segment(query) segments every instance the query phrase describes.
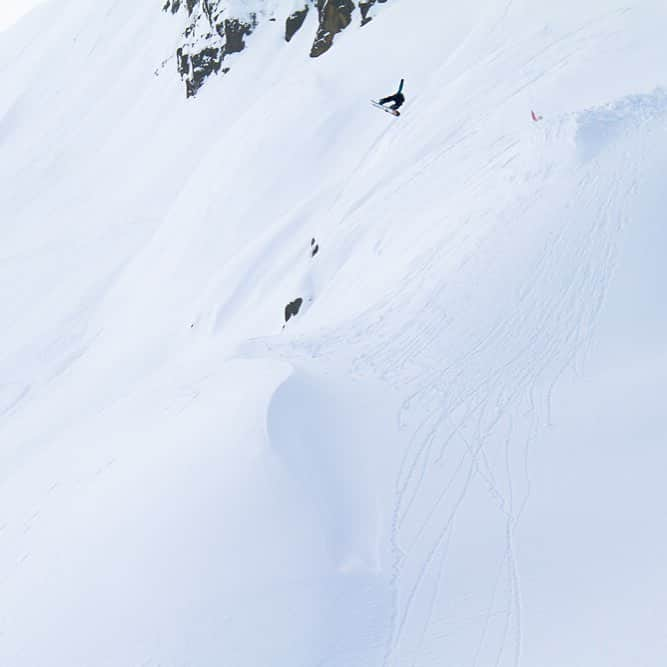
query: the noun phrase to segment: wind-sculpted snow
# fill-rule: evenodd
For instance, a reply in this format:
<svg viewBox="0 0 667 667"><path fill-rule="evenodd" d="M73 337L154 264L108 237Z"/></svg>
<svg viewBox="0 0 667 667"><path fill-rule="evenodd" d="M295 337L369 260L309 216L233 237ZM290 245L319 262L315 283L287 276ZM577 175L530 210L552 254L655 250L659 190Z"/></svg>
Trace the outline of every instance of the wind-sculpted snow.
<svg viewBox="0 0 667 667"><path fill-rule="evenodd" d="M240 3L234 10L253 31L238 33L249 48L224 57L229 76L208 79L205 93L187 101L173 69L177 21L206 47L230 37L209 32L200 4L123 1L112 3L48 3L0 38L0 306L0 664L14 667L151 665L311 667L517 667L663 665L667 545L663 534L667 320L663 300L667 95L664 2L475 2L459 5L423 0L418 31L413 2L393 0L362 30L344 28L325 58L309 58L321 16L311 9L287 45L284 19L302 3ZM368 101L392 92L403 77L407 99L399 119L379 112ZM359 2L350 27L362 23Z"/></svg>
<svg viewBox="0 0 667 667"><path fill-rule="evenodd" d="M615 149L618 143L622 142L628 134L635 133L648 128L661 121L667 113L667 92L660 88L651 93L630 95L612 102L603 107L582 112L577 119L577 129L576 140L580 156L584 161L598 158L604 151Z"/></svg>
<svg viewBox="0 0 667 667"><path fill-rule="evenodd" d="M393 563L394 616L384 664L411 664L428 656L454 655L459 664L514 664L520 660L523 637L521 578L516 545L516 530L529 498L531 485L529 456L548 421L555 382L591 342L593 327L608 286L621 229L628 220L638 185L647 166L641 135L666 121L660 90L653 95L619 100L608 109L593 109L549 123L538 133L493 145L494 130L478 130L477 143L503 165L540 160L540 170L524 180L522 198L503 214L500 226L468 201L465 209L475 215L476 225L465 236L445 238L413 264L408 280L378 306L315 344L316 354L344 355L357 350L351 365L352 376L378 374L406 395L398 416L407 443L397 476L391 527ZM622 126L603 163L582 156L583 129L610 115ZM466 157L469 144L454 145L442 159L457 165L458 178L474 184L478 163ZM511 273L516 283L504 284L503 296L480 312L476 307L493 281L506 280ZM525 229L522 267L508 239L519 225ZM399 180L381 204L390 209L405 193ZM449 169L435 161L429 165L434 181ZM472 554L470 544L485 545ZM423 175L420 188L430 179Z"/></svg>

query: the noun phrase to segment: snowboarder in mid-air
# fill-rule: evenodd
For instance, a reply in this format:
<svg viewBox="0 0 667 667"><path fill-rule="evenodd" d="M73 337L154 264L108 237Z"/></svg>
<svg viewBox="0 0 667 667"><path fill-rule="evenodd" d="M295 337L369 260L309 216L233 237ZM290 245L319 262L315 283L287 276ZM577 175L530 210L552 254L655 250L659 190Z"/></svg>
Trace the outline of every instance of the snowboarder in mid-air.
<svg viewBox="0 0 667 667"><path fill-rule="evenodd" d="M402 92L405 80L401 79L398 91L394 94L381 99L376 102L372 100L375 105L381 107L386 111L398 116L399 115L398 109L405 103L405 98ZM384 106L389 103L391 103L390 107Z"/></svg>

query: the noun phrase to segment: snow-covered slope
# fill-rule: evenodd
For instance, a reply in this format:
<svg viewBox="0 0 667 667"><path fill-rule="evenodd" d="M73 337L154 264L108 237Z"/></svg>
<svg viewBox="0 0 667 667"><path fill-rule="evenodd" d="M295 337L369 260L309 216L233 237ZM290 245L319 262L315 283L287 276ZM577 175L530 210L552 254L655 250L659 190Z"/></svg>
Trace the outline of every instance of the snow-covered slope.
<svg viewBox="0 0 667 667"><path fill-rule="evenodd" d="M187 100L174 60L187 14L165 12L150 0L50 1L0 36L0 606L0 665L324 666L661 665L667 648L662 618L667 599L664 470L667 319L662 306L667 108L665 5L657 0L565 2L477 0L451 8L439 0L389 0L364 29L344 30L323 57L310 58L318 16L311 11L288 45L282 22L260 21L230 69ZM407 100L400 120L371 108L367 99L390 93L404 76ZM285 323L284 308L300 298L299 314Z"/></svg>

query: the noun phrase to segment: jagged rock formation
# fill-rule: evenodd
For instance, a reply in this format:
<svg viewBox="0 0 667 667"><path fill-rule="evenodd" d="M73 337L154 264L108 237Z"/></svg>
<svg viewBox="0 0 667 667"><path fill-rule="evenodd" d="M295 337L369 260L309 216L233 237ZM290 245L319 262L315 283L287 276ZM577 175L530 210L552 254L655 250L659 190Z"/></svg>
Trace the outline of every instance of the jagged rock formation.
<svg viewBox="0 0 667 667"><path fill-rule="evenodd" d="M243 7L237 7L233 15L223 0L167 0L162 10L176 15L182 8L188 14L188 23L183 35L183 43L177 50L177 65L178 71L186 85L186 93L188 97L194 96L210 75L221 71L223 59L230 54L242 51L245 47L245 38L252 33L257 25L257 13L252 11L240 11Z"/></svg>
<svg viewBox="0 0 667 667"><path fill-rule="evenodd" d="M319 25L316 37L311 50L311 57L317 57L325 52L332 46L335 35L349 26L352 21L352 13L355 8L355 3L351 0L318 0L317 4L319 15Z"/></svg>
<svg viewBox="0 0 667 667"><path fill-rule="evenodd" d="M387 2L387 0L363 0L359 2L359 6L361 13L362 18L361 25L365 25L373 19L370 15L371 8L376 4L376 2L381 4Z"/></svg>
<svg viewBox="0 0 667 667"><path fill-rule="evenodd" d="M286 22L285 39L288 43L297 31L302 27L308 14L309 9L309 5L305 5L303 9L297 10L287 17Z"/></svg>
<svg viewBox="0 0 667 667"><path fill-rule="evenodd" d="M186 86L186 95L191 98L197 93L210 75L228 71L228 67L223 67L223 62L228 55L242 51L246 46L246 40L263 20L285 20L285 39L288 43L302 27L311 11L317 12L317 29L310 53L310 57L319 57L331 48L336 35L353 23L355 13L359 11L359 25L364 26L372 19L371 10L377 4L383 4L389 0L301 0L302 6L298 8L299 0L223 0L166 0L162 10L175 15L183 11L188 15L181 45L177 49L177 69Z"/></svg>

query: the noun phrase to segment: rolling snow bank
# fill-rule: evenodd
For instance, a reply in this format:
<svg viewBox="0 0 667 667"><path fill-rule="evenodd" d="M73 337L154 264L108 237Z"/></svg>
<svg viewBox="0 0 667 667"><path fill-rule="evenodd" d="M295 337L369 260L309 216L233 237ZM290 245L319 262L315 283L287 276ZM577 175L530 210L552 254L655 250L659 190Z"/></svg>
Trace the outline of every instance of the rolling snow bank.
<svg viewBox="0 0 667 667"><path fill-rule="evenodd" d="M666 317L662 303L667 109L663 2L470 3L454 10L435 0L390 0L367 27L345 30L322 58L310 59L316 16L286 44L283 24L266 21L247 38L253 49L228 56L234 67L186 101L173 56L179 37L171 17L150 1L47 3L0 37L0 305L0 665L246 665L251 666L660 665L666 647L660 611L666 604L663 468ZM399 120L371 108L367 100L392 91L403 76L408 100ZM301 298L299 313L285 324L285 306Z"/></svg>

